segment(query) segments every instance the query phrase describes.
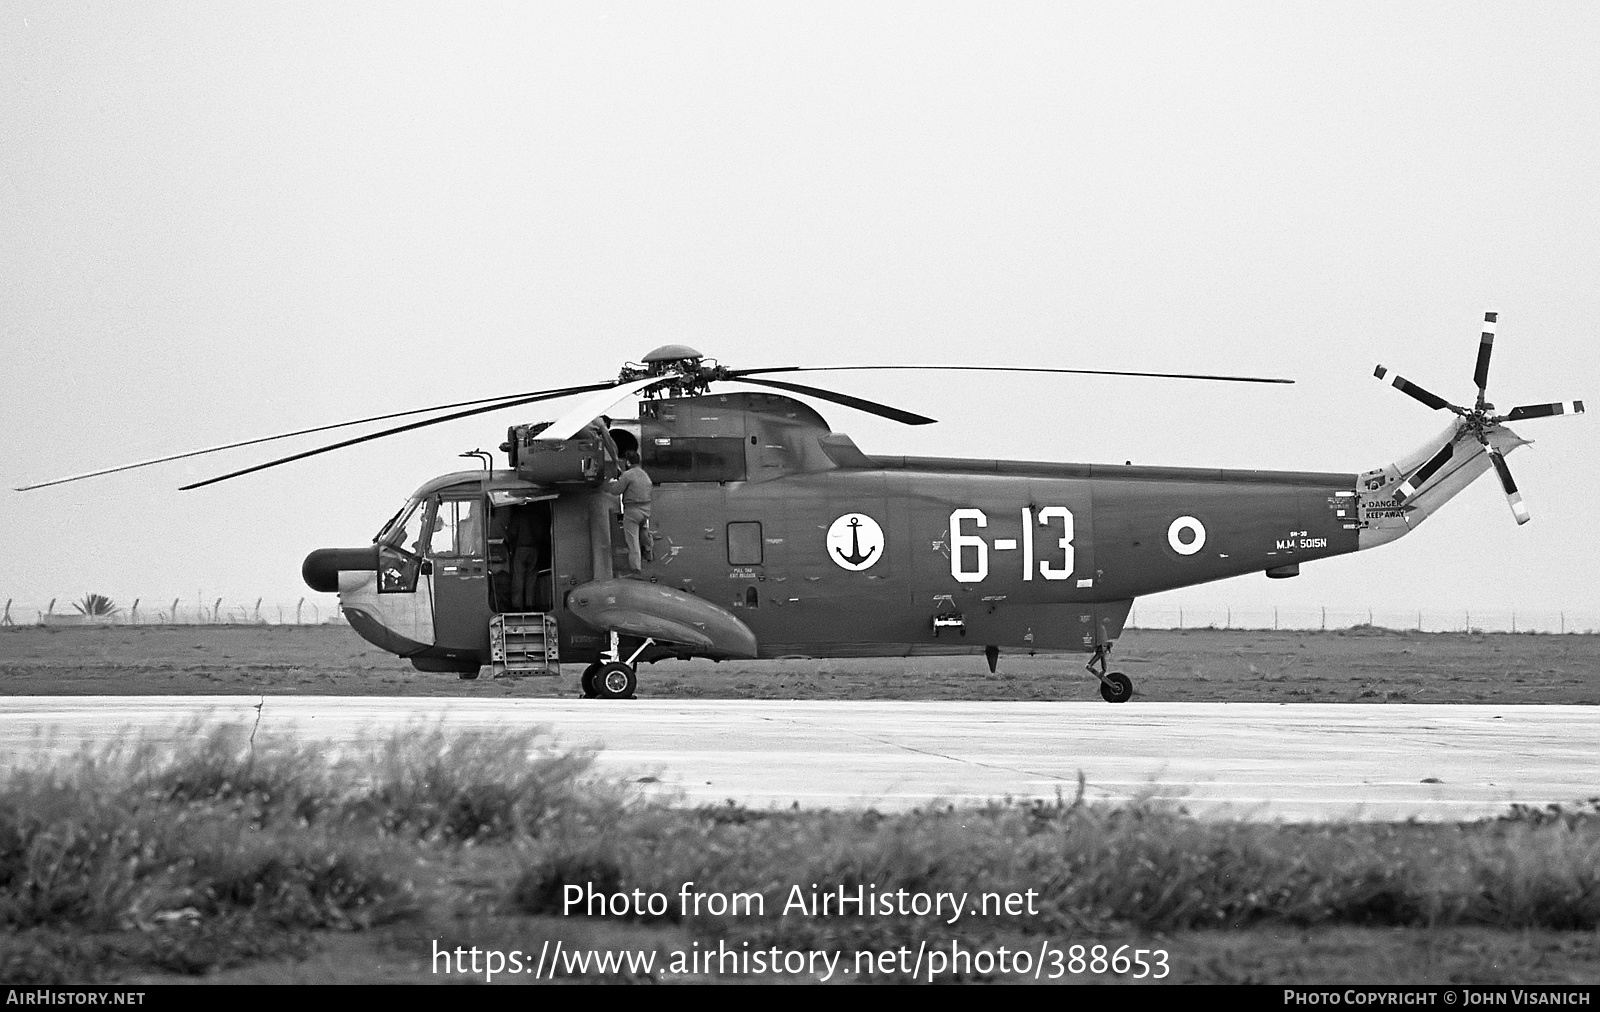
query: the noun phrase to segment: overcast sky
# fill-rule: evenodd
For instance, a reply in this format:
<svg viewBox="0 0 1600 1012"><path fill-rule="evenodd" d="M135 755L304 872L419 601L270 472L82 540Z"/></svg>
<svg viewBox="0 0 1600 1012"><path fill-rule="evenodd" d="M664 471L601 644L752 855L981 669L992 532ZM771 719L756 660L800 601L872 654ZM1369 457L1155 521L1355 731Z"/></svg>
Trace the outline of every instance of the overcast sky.
<svg viewBox="0 0 1600 1012"><path fill-rule="evenodd" d="M684 341L729 365L959 363L1252 373L1296 378L1286 387L960 374L839 374L832 385L941 419L917 430L827 404L822 413L868 452L1351 471L1384 465L1435 434L1446 420L1371 378L1380 361L1451 400L1468 401L1482 312L1502 314L1489 398L1500 405L1600 396L1600 13L1594 4L570 4L88 3L0 2L0 583L0 597L32 603L102 591L117 600L297 601L301 558L314 547L363 545L413 488L544 411L521 409L442 426L184 494L178 485L275 456L253 448L19 495L10 486L206 445L410 406L605 379L658 344ZM1243 578L1165 597L1192 605L1596 610L1598 451L1590 417L1529 421L1516 430L1539 443L1508 458L1535 518L1519 530L1490 476L1396 545L1307 567L1297 581Z"/></svg>

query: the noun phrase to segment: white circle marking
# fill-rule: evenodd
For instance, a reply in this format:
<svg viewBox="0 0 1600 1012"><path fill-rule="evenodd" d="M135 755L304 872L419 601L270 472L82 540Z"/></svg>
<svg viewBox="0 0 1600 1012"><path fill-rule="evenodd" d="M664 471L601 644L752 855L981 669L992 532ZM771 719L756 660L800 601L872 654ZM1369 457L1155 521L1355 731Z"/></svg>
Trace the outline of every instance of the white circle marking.
<svg viewBox="0 0 1600 1012"><path fill-rule="evenodd" d="M863 571L875 565L883 555L885 539L881 526L871 517L861 513L848 513L836 519L829 528L825 543L828 555L834 563L849 571Z"/></svg>
<svg viewBox="0 0 1600 1012"><path fill-rule="evenodd" d="M1172 522L1167 533L1169 544L1174 551L1185 556L1193 555L1202 549L1206 540L1206 532L1203 524L1197 518L1190 516L1181 516ZM1180 539L1180 533L1186 530L1192 531L1193 539L1187 543Z"/></svg>

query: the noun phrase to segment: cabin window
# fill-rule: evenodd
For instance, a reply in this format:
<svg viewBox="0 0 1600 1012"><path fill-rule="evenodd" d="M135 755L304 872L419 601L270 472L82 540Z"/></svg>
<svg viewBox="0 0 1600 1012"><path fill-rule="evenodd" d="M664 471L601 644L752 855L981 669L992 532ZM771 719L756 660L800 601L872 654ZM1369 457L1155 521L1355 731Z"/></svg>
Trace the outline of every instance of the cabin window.
<svg viewBox="0 0 1600 1012"><path fill-rule="evenodd" d="M762 564L763 556L762 526L760 522L735 522L727 524L728 560L730 565L741 566L758 565Z"/></svg>

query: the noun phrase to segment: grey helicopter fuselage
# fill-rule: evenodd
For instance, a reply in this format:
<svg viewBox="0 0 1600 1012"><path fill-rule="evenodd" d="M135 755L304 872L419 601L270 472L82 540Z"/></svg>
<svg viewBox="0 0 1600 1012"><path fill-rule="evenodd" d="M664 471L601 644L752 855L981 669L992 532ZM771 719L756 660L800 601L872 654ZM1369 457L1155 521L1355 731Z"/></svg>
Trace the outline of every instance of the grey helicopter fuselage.
<svg viewBox="0 0 1600 1012"><path fill-rule="evenodd" d="M866 455L809 407L784 395L740 392L644 400L637 423L623 423L654 482L648 558L634 581L612 579L626 559L602 548L605 464L580 455L605 453L596 445L541 446L513 431L513 469L454 473L425 483L369 549L319 551L306 560L306 580L315 590L338 590L343 611L361 636L426 670L472 672L491 662L490 621L497 612L535 609L553 618L561 662L592 663L616 647L617 634L648 645L633 657L856 657L989 652L1104 651L1117 639L1137 596L1250 573L1292 577L1303 563L1374 546L1403 534L1490 466L1477 441L1452 428L1410 456L1413 462L1364 472L1279 472ZM531 510L542 526L535 603L506 604L515 561L504 536L506 511ZM1460 448L1449 465L1399 505L1393 493L1403 477L1447 443ZM1490 433L1503 452L1521 444L1507 429Z"/></svg>

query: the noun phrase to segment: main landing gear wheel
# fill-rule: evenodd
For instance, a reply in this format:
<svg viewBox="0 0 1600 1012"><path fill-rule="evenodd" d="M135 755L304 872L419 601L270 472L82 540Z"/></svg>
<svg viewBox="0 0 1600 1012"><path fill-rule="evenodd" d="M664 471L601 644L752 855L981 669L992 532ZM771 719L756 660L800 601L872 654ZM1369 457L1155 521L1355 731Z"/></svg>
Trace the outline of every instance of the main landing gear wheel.
<svg viewBox="0 0 1600 1012"><path fill-rule="evenodd" d="M1134 692L1131 680L1121 672L1107 672L1107 656L1110 650L1110 644L1097 644L1093 656L1086 666L1086 670L1100 683L1100 689L1103 699L1112 703L1122 703L1128 701Z"/></svg>
<svg viewBox="0 0 1600 1012"><path fill-rule="evenodd" d="M597 698L599 691L595 679L602 664L596 662L586 667L580 678L580 685L583 698Z"/></svg>
<svg viewBox="0 0 1600 1012"><path fill-rule="evenodd" d="M457 674L460 680L474 680L479 677L480 669L476 668L467 671L461 671Z"/></svg>
<svg viewBox="0 0 1600 1012"><path fill-rule="evenodd" d="M598 665L592 678L597 698L616 699L624 699L633 698L637 684L637 676L633 666L622 661L613 661Z"/></svg>
<svg viewBox="0 0 1600 1012"><path fill-rule="evenodd" d="M1133 686L1131 680L1124 674L1120 672L1111 672L1105 676L1101 683L1100 689L1102 697L1107 701L1113 703L1120 703L1128 701L1133 693Z"/></svg>

